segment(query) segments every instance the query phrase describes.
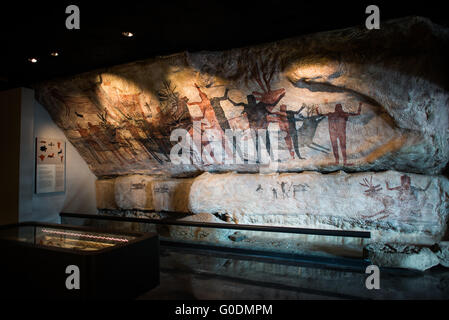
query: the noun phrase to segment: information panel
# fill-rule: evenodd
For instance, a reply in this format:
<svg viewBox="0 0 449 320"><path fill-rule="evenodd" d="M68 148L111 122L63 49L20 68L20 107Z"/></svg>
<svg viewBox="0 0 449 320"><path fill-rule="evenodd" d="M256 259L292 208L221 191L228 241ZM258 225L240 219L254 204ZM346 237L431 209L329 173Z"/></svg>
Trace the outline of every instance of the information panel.
<svg viewBox="0 0 449 320"><path fill-rule="evenodd" d="M36 194L44 193L65 192L65 141L60 139L44 138L37 137L36 140Z"/></svg>

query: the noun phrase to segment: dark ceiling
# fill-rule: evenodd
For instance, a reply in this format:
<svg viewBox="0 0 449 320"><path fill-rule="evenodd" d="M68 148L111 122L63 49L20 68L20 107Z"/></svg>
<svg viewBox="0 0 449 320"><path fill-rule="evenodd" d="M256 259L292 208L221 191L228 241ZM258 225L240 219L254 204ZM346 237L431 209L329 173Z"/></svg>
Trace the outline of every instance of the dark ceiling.
<svg viewBox="0 0 449 320"><path fill-rule="evenodd" d="M371 2L358 1L353 3L346 1L334 1L328 4L322 1L238 1L148 1L143 2L101 2L61 1L43 4L41 0L31 4L19 2L8 5L1 3L1 29L2 41L0 77L0 90L20 86L28 86L37 81L73 74L141 59L183 51L220 50L279 40L304 34L365 24L365 9ZM414 15L424 16L439 24L447 26L446 14L440 1L427 1L419 5L402 1L394 7L391 3L375 2L380 8L381 20L385 20ZM71 3L80 7L81 30L67 30L65 26L66 14L65 9ZM123 30L135 33L135 37L127 38L122 35ZM32 64L27 60L31 57L38 57L38 63ZM51 57L52 50L60 53L58 57Z"/></svg>

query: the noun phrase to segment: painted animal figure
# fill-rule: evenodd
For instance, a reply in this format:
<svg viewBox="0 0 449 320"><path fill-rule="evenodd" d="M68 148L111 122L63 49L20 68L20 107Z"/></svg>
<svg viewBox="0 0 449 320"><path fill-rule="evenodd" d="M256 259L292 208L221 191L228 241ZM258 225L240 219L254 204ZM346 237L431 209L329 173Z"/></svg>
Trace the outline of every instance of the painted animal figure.
<svg viewBox="0 0 449 320"><path fill-rule="evenodd" d="M384 207L384 209L376 213L369 215L362 215L361 217L365 219L369 219L374 218L378 220L384 219L388 217L392 214L390 207L394 204L394 200L392 197L381 194L380 192L382 189L379 184L375 185L373 183L373 177L371 176L369 181L367 178L363 178L363 183L359 184L367 188L364 192L365 196L369 197L381 202Z"/></svg>
<svg viewBox="0 0 449 320"><path fill-rule="evenodd" d="M261 72L258 64L257 63L253 70L252 75L253 78L259 86L262 91L263 92L255 91L251 92L255 96L256 100L268 105L276 104L285 94L286 90L282 88L274 90L272 89L270 84L275 71L273 68L270 73L268 73L263 71Z"/></svg>
<svg viewBox="0 0 449 320"><path fill-rule="evenodd" d="M310 187L307 183L304 184L292 185L293 189L293 196L296 200L296 196L298 192L299 193L307 191Z"/></svg>

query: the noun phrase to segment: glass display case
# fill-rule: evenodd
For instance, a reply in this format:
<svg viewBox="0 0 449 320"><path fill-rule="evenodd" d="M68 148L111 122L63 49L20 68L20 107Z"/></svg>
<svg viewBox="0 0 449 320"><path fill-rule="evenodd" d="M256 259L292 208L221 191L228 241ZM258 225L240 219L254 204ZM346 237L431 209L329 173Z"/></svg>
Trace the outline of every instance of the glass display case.
<svg viewBox="0 0 449 320"><path fill-rule="evenodd" d="M118 244L124 244L137 238L133 236L118 235L107 233L97 233L75 230L64 230L47 227L36 227L35 239L35 243L45 246L55 247L86 251L95 251L115 246Z"/></svg>
<svg viewBox="0 0 449 320"><path fill-rule="evenodd" d="M90 228L51 224L29 223L18 224L0 227L0 253L3 257L0 266L0 275L2 283L2 290L8 291L18 298L36 296L54 298L131 298L149 290L159 284L159 240L157 234L109 231ZM79 270L81 288L73 290L67 287L66 282L69 275L66 271L68 266L76 266Z"/></svg>

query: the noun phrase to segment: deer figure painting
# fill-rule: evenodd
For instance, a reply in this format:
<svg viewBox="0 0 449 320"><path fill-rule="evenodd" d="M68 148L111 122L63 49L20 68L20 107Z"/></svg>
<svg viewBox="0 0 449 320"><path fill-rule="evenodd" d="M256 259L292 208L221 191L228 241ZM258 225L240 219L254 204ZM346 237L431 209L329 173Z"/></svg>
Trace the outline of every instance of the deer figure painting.
<svg viewBox="0 0 449 320"><path fill-rule="evenodd" d="M374 214L370 215L362 215L361 217L365 219L368 218L376 218L377 220L381 220L389 217L392 212L389 207L394 204L394 200L392 197L381 194L380 192L382 188L380 184L374 185L373 182L373 177L371 176L369 180L366 178L363 179L363 183L359 184L367 188L364 192L365 196L372 198L379 201L384 205L384 209Z"/></svg>

